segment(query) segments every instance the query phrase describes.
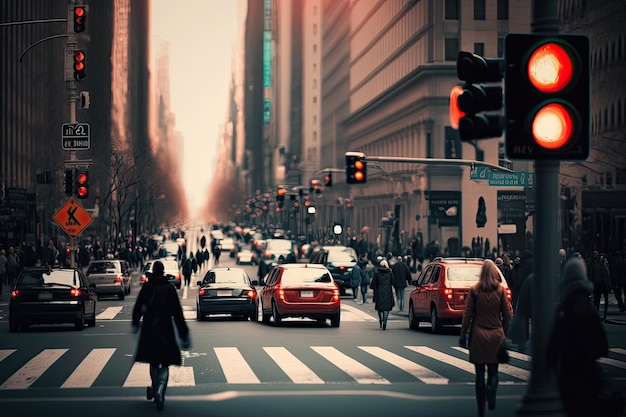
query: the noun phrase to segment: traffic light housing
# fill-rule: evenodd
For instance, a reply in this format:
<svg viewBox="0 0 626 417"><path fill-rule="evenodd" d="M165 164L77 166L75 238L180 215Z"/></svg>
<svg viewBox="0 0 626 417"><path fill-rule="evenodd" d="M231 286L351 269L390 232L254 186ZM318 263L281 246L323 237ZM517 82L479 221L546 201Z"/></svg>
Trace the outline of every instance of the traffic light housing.
<svg viewBox="0 0 626 417"><path fill-rule="evenodd" d="M284 188L278 188L277 191L276 200L278 209L279 208L283 208L286 191Z"/></svg>
<svg viewBox="0 0 626 417"><path fill-rule="evenodd" d="M503 94L501 85L485 85L476 83L493 83L501 81L504 73L504 60L485 58L479 55L464 51L460 51L457 60L457 75L459 79L465 82L462 86L456 86L451 90L450 99L450 122L452 127L459 130L460 139L464 141L502 136L504 128L504 117L499 114L483 114L483 112L500 110L503 106Z"/></svg>
<svg viewBox="0 0 626 417"><path fill-rule="evenodd" d="M72 196L74 193L74 182L73 178L74 174L73 169L65 169L64 182L64 193L68 196Z"/></svg>
<svg viewBox="0 0 626 417"><path fill-rule="evenodd" d="M74 78L80 81L86 77L85 69L86 71L86 61L85 63L86 56L84 50L75 50L73 54L73 62Z"/></svg>
<svg viewBox="0 0 626 417"><path fill-rule="evenodd" d="M73 8L73 24L74 32L77 33L83 32L85 29L85 24L87 12L85 6L77 6Z"/></svg>
<svg viewBox="0 0 626 417"><path fill-rule="evenodd" d="M324 176L324 186L332 186L333 184L332 172L326 172Z"/></svg>
<svg viewBox="0 0 626 417"><path fill-rule="evenodd" d="M89 182L88 173L85 169L84 171L77 171L75 178L76 186L75 191L77 198L83 199L88 197L89 193Z"/></svg>
<svg viewBox="0 0 626 417"><path fill-rule="evenodd" d="M557 34L509 34L505 39L505 49L506 71L505 75L506 149L507 156L511 159L536 160L562 160L581 161L588 158L590 147L590 44L587 35Z"/></svg>
<svg viewBox="0 0 626 417"><path fill-rule="evenodd" d="M346 162L346 182L349 184L366 183L367 179L367 171L366 162L363 154L354 152L348 152L345 154Z"/></svg>

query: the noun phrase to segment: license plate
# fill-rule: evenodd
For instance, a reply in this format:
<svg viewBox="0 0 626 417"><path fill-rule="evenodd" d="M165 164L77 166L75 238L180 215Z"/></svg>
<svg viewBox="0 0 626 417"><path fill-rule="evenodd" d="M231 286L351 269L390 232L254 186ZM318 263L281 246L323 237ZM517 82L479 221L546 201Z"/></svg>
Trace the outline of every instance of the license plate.
<svg viewBox="0 0 626 417"><path fill-rule="evenodd" d="M300 291L300 297L303 298L312 298L313 296L313 291L311 290L302 290L304 291Z"/></svg>
<svg viewBox="0 0 626 417"><path fill-rule="evenodd" d="M217 290L217 296L220 297L226 296L230 296L232 295L232 291L230 290Z"/></svg>
<svg viewBox="0 0 626 417"><path fill-rule="evenodd" d="M52 300L52 293L50 292L43 292L38 294L38 300Z"/></svg>

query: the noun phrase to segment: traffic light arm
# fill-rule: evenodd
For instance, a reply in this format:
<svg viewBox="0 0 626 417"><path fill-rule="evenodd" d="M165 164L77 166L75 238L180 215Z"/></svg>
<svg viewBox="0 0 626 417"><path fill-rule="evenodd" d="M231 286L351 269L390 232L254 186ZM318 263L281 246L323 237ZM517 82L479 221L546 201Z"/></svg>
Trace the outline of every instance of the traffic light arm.
<svg viewBox="0 0 626 417"><path fill-rule="evenodd" d="M426 158L412 158L400 157L378 156L368 156L363 159L368 162L373 161L382 162L405 163L409 163L429 165L467 166L473 167L476 166L482 166L487 167L495 171L510 172L514 172L516 171L497 165L481 161L472 160L454 159Z"/></svg>

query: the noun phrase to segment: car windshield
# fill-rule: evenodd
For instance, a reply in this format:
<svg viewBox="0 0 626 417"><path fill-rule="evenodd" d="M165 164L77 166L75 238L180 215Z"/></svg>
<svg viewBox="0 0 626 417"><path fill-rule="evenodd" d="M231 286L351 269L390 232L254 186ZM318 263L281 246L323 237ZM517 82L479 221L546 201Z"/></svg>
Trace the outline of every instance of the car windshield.
<svg viewBox="0 0 626 417"><path fill-rule="evenodd" d="M240 271L221 271L217 273L209 271L205 277L203 281L207 283L226 284L239 284L246 283L245 275Z"/></svg>
<svg viewBox="0 0 626 417"><path fill-rule="evenodd" d="M119 265L114 262L96 262L89 265L87 273L89 274L94 273L115 273L119 272Z"/></svg>
<svg viewBox="0 0 626 417"><path fill-rule="evenodd" d="M283 274L281 279L283 283L291 284L328 282L332 282L332 278L326 269L312 268L298 268L296 269L286 269Z"/></svg>
<svg viewBox="0 0 626 417"><path fill-rule="evenodd" d="M328 253L328 262L357 262L356 255L352 248L346 248L344 249L330 249Z"/></svg>
<svg viewBox="0 0 626 417"><path fill-rule="evenodd" d="M53 271L49 274L38 271L33 271L25 272L20 283L20 286L32 286L56 284L76 286L77 284L77 278L74 271Z"/></svg>
<svg viewBox="0 0 626 417"><path fill-rule="evenodd" d="M448 280L453 281L457 281L478 282L481 269L481 265L460 265L458 266L449 266L447 269L447 276Z"/></svg>

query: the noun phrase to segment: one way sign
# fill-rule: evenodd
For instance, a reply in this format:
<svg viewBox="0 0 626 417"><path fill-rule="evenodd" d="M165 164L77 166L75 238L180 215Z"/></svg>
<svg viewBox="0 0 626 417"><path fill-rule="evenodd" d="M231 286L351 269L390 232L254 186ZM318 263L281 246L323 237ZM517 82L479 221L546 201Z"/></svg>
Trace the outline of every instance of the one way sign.
<svg viewBox="0 0 626 417"><path fill-rule="evenodd" d="M67 201L53 216L53 220L71 237L76 237L93 221L93 217L85 210L75 198L71 197Z"/></svg>

